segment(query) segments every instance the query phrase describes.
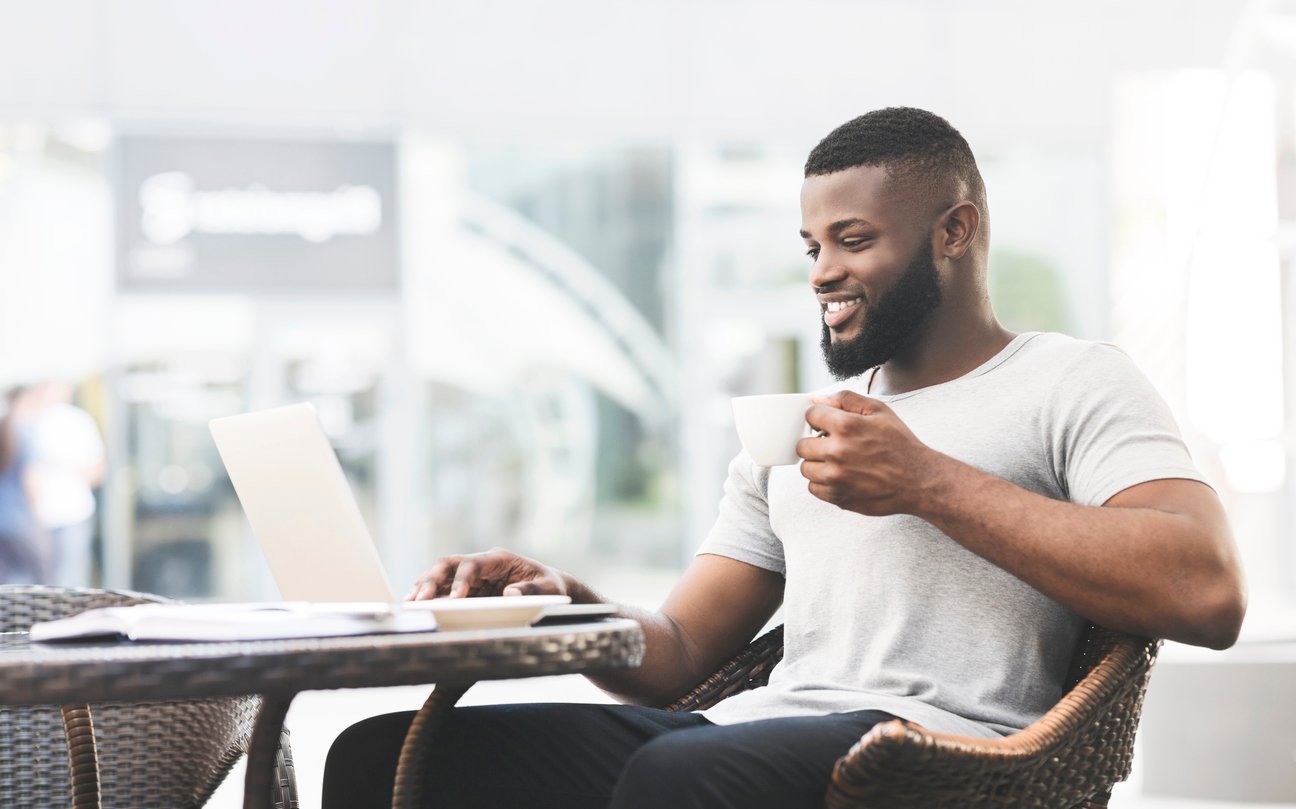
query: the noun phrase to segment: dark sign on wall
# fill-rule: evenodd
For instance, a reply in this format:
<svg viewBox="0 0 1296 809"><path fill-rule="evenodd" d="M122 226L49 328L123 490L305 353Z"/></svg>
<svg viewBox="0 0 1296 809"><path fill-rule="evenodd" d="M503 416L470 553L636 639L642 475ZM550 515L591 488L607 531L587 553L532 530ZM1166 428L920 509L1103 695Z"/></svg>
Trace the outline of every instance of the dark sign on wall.
<svg viewBox="0 0 1296 809"><path fill-rule="evenodd" d="M274 141L125 137L118 141L118 287L124 291L281 293L304 294L356 291L395 291L399 279L395 185L395 148L390 142Z"/></svg>

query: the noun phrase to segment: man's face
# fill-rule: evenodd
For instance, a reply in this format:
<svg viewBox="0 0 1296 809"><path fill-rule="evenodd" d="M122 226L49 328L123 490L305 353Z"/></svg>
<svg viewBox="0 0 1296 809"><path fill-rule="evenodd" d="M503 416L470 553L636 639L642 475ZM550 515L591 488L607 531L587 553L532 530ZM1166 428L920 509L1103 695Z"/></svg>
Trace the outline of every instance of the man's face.
<svg viewBox="0 0 1296 809"><path fill-rule="evenodd" d="M885 168L858 167L831 174L806 178L801 194L802 234L814 263L809 276L820 304L822 316L822 347L828 370L838 379L853 377L887 361L913 338L941 301L939 274L933 260L927 213L896 199L885 187Z"/></svg>

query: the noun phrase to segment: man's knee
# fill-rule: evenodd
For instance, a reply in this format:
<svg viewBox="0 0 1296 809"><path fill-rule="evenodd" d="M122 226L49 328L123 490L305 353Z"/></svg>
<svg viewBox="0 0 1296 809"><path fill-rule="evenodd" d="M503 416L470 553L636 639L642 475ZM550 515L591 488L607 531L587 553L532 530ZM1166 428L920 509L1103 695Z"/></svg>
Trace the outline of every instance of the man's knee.
<svg viewBox="0 0 1296 809"><path fill-rule="evenodd" d="M352 809L373 806L390 806L393 782L401 745L412 717L410 712L372 717L350 726L335 739L326 758L323 787L324 809L334 807Z"/></svg>
<svg viewBox="0 0 1296 809"><path fill-rule="evenodd" d="M617 785L612 806L616 809L636 809L640 807L670 807L674 809L723 806L727 781L724 775L725 747L704 735L686 731L664 735L645 744L629 759Z"/></svg>
<svg viewBox="0 0 1296 809"><path fill-rule="evenodd" d="M350 726L337 736L330 748L327 761L341 765L346 762L390 758L394 764L413 716L410 711L370 717Z"/></svg>

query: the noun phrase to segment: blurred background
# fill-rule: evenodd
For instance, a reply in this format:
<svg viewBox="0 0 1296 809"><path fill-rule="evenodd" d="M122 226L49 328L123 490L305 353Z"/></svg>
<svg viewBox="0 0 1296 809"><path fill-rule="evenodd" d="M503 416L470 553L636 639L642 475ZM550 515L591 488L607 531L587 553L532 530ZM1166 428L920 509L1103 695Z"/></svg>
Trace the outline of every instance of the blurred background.
<svg viewBox="0 0 1296 809"><path fill-rule="evenodd" d="M1296 664L1296 504L1293 453L1296 286L1296 2L928 0L430 2L76 0L0 1L0 389L12 389L7 418L35 440L17 458L48 481L28 521L59 558L38 577L147 591L193 600L253 600L277 595L205 427L210 418L302 400L317 406L398 590L437 556L504 545L567 568L623 599L655 604L710 527L735 441L729 397L826 385L799 227L798 194L805 153L835 125L881 105L918 105L947 117L968 139L986 177L995 226L990 282L1005 325L1114 341L1134 357L1175 410L1196 460L1225 500L1249 575L1252 603L1242 646L1222 656L1169 648L1152 684L1140 777L1118 800L1296 801L1296 701L1288 690ZM1222 737L1191 740L1203 698L1233 700ZM16 580L38 576L20 560L2 560Z"/></svg>

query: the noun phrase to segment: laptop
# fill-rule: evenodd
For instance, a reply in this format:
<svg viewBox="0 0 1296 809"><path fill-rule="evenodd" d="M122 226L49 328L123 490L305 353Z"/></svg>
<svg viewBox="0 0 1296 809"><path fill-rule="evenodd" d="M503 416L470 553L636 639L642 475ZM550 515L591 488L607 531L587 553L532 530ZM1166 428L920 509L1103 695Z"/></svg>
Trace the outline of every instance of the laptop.
<svg viewBox="0 0 1296 809"><path fill-rule="evenodd" d="M428 602L404 603L391 586L352 491L313 405L298 404L215 419L209 423L210 431L282 597L286 601L327 602L401 602L408 606L428 606ZM615 604L549 604L539 620L548 623L594 619L615 613ZM480 600L481 611L495 611L508 606L499 602L510 599Z"/></svg>
<svg viewBox="0 0 1296 809"><path fill-rule="evenodd" d="M331 602L395 602L399 600L392 589L352 491L312 404L298 404L211 420L208 427L283 599L290 601Z"/></svg>

